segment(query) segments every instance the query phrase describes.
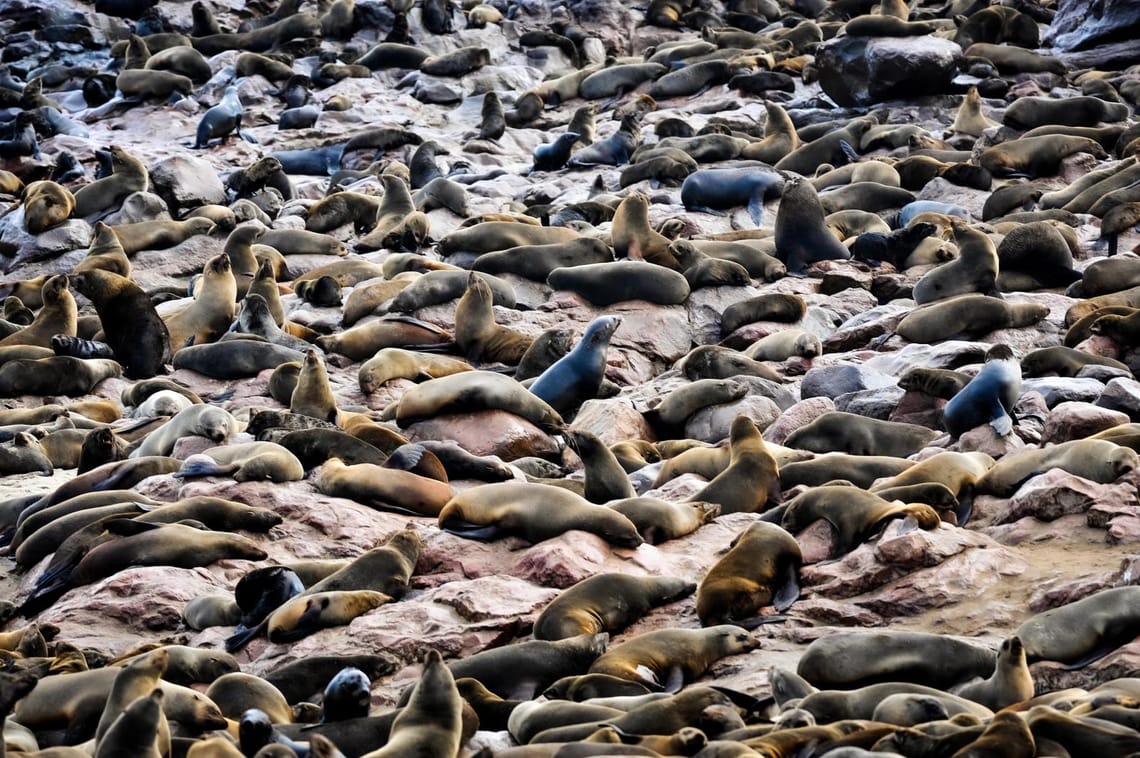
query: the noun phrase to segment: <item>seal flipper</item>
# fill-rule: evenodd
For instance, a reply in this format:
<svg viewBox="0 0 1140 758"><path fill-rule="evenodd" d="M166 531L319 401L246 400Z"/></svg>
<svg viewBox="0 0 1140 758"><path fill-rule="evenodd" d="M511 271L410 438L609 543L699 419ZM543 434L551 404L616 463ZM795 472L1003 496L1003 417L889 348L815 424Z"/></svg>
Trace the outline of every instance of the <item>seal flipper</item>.
<svg viewBox="0 0 1140 758"><path fill-rule="evenodd" d="M787 562L784 570L781 584L773 594L772 605L779 612L786 611L800 597L801 589L798 580L798 574L795 564Z"/></svg>
<svg viewBox="0 0 1140 758"><path fill-rule="evenodd" d="M674 665L670 669L663 685L665 691L674 694L680 691L684 685L684 670L678 665Z"/></svg>
<svg viewBox="0 0 1140 758"><path fill-rule="evenodd" d="M1120 647L1120 644L1102 643L1101 645L1093 649L1083 657L1072 663L1064 665L1063 669L1069 671L1082 669L1103 658Z"/></svg>
<svg viewBox="0 0 1140 758"><path fill-rule="evenodd" d="M850 143L845 140L839 140L839 148L844 156L845 160L837 165L845 165L849 163L853 163L858 162L860 156L854 149Z"/></svg>
<svg viewBox="0 0 1140 758"><path fill-rule="evenodd" d="M234 633L225 639L224 643L224 647L227 652L232 653L240 650L255 637L262 633L267 627L267 618L251 628L240 624L236 627Z"/></svg>
<svg viewBox="0 0 1140 758"><path fill-rule="evenodd" d="M181 469L173 474L174 477L182 479L205 476L228 476L235 472L240 466L233 464L222 465L205 455L196 454L187 458Z"/></svg>
<svg viewBox="0 0 1140 758"><path fill-rule="evenodd" d="M690 212L698 212L721 217L727 216L727 213L723 211L713 209L706 206L692 205L694 206L686 206L686 210Z"/></svg>
<svg viewBox="0 0 1140 758"><path fill-rule="evenodd" d="M485 525L464 521L460 519L449 519L439 527L444 531L457 536L479 541L490 542L505 534L501 528L496 524Z"/></svg>
<svg viewBox="0 0 1140 758"><path fill-rule="evenodd" d="M973 495L972 491L968 497L964 497L960 494L958 500L958 504L954 511L956 518L956 525L959 527L964 527L972 514L973 506Z"/></svg>
<svg viewBox="0 0 1140 758"><path fill-rule="evenodd" d="M764 200L763 196L763 192L757 192L751 197L747 207L751 218L753 222L758 228L762 226L763 204Z"/></svg>

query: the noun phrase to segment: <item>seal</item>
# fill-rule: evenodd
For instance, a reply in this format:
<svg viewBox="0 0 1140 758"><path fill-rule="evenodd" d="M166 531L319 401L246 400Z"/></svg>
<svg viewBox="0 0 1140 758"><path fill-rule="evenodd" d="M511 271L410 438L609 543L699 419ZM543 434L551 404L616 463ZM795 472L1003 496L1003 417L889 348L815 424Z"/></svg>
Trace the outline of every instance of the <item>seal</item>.
<svg viewBox="0 0 1140 758"><path fill-rule="evenodd" d="M471 365L465 362L451 357L393 348L383 348L372 358L363 363L358 372L358 382L363 393L368 394L372 393L389 381L399 378L408 379L413 381L437 378L474 369Z"/></svg>
<svg viewBox="0 0 1140 758"><path fill-rule="evenodd" d="M849 632L821 637L811 643L800 659L796 673L816 687L823 689L855 689L883 682L908 682L944 690L994 671L995 656L992 650L945 635L915 632L879 631L875 632Z"/></svg>
<svg viewBox="0 0 1140 758"><path fill-rule="evenodd" d="M149 695L138 698L123 710L121 715L109 729L97 746L94 754L95 758L109 758L116 755L134 755L147 758L160 758L169 749L160 746L161 727L166 721L163 711L164 690L156 688Z"/></svg>
<svg viewBox="0 0 1140 758"><path fill-rule="evenodd" d="M446 235L438 242L441 254L448 255L463 252L479 254L501 250L524 245L540 245L570 241L583 236L576 231L563 227L546 227L529 224L522 224L509 221L485 221L457 230Z"/></svg>
<svg viewBox="0 0 1140 758"><path fill-rule="evenodd" d="M551 406L558 413L563 414L575 409L588 399L596 398L605 378L606 354L610 341L622 321L621 316L599 316L589 323L582 337L570 352L560 358L538 376L530 386L530 392Z"/></svg>
<svg viewBox="0 0 1140 758"><path fill-rule="evenodd" d="M676 305L684 302L688 297L690 290L688 282L682 274L664 267L638 261L615 261L610 263L580 265L568 268L558 268L551 272L547 279L547 284L557 290L569 290L579 295L595 306L604 307L627 300L642 300L661 305Z"/></svg>
<svg viewBox="0 0 1140 758"><path fill-rule="evenodd" d="M762 321L773 321L791 323L801 320L808 309L805 301L798 295L787 293L769 293L735 302L724 309L721 316L721 324L722 334L728 335L746 324Z"/></svg>
<svg viewBox="0 0 1140 758"><path fill-rule="evenodd" d="M515 534L534 544L575 529L591 532L617 547L636 548L643 542L633 523L616 511L591 504L582 497L564 488L540 484L503 482L476 486L456 495L440 510L438 522L441 529L471 539L491 540L507 534Z"/></svg>
<svg viewBox="0 0 1140 758"><path fill-rule="evenodd" d="M560 640L584 634L596 634L602 632L617 633L643 617L654 608L674 602L690 595L697 587L692 581L674 577L642 577L613 573L603 573L586 578L563 592L541 612L534 624L534 638L538 640Z"/></svg>
<svg viewBox="0 0 1140 758"><path fill-rule="evenodd" d="M885 421L838 411L831 411L823 414L792 432L785 441L785 446L820 453L838 451L854 455L906 457L915 453L940 434L935 431L918 425Z"/></svg>
<svg viewBox="0 0 1140 758"><path fill-rule="evenodd" d="M503 410L520 416L549 434L555 434L564 430L564 422L556 410L510 377L488 371L466 371L429 380L405 391L398 402L395 413L397 424L403 429L419 420L457 412L467 413L491 409Z"/></svg>
<svg viewBox="0 0 1140 758"><path fill-rule="evenodd" d="M1013 409L1021 390L1021 366L1007 345L997 344L987 351L984 368L959 392L944 406L943 419L945 427L953 439L981 424L988 423L999 436L1007 436L1013 432Z"/></svg>
<svg viewBox="0 0 1140 758"><path fill-rule="evenodd" d="M965 453L943 452L927 458L903 471L873 485L865 485L873 492L887 499L896 499L925 501L921 494L924 488L932 492L939 487L945 487L959 502L955 508L958 524L963 525L968 521L972 506L973 489L977 482L995 463L989 455L978 452ZM839 473L836 478L851 478ZM934 501L927 504L935 505Z"/></svg>
<svg viewBox="0 0 1140 758"><path fill-rule="evenodd" d="M607 506L625 516L633 522L642 538L646 543L654 545L692 533L700 527L716 518L720 513L720 507L712 503L694 502L676 503L651 497L634 497L609 502Z"/></svg>
<svg viewBox="0 0 1140 758"><path fill-rule="evenodd" d="M741 158L761 161L770 165L774 165L792 152L800 147L801 142L794 126L785 109L778 103L771 100L765 100L766 120L762 139L751 143L741 151Z"/></svg>
<svg viewBox="0 0 1140 758"><path fill-rule="evenodd" d="M89 217L117 208L128 195L134 192L146 191L149 183L149 174L145 165L116 144L108 149L111 159L112 174L83 186L74 195L75 202L74 215L78 217ZM146 72L154 76L165 72Z"/></svg>
<svg viewBox="0 0 1140 758"><path fill-rule="evenodd" d="M332 457L321 465L316 481L317 489L324 494L337 497L344 497L380 510L389 510L422 516L437 517L452 497L451 487L446 483L405 471L367 463L347 465L340 458Z"/></svg>
<svg viewBox="0 0 1140 758"><path fill-rule="evenodd" d="M578 142L581 135L577 132L569 131L558 136L553 142L539 145L535 148L532 155L533 161L531 172L538 171L557 171L564 167L570 159L573 148Z"/></svg>
<svg viewBox="0 0 1140 758"><path fill-rule="evenodd" d="M393 722L388 742L384 747L369 754L373 758L399 758L410 754L421 753L436 756L458 756L462 741L463 726L462 713L462 700L456 687L453 673L444 664L438 651L432 650L427 653L421 678L413 688L407 704Z"/></svg>
<svg viewBox="0 0 1140 758"><path fill-rule="evenodd" d="M1070 155L1080 152L1085 152L1101 159L1107 158L1107 154L1097 141L1088 138L1057 134L1035 137L1021 138L989 147L982 151L978 159L979 164L996 176L1026 176L1032 178L1056 175L1060 169L1061 161ZM1033 98L1020 98L1024 100Z"/></svg>
<svg viewBox="0 0 1140 758"><path fill-rule="evenodd" d="M568 430L564 432L567 444L582 460L585 481L580 491L587 500L599 504L603 504L616 499L634 497L635 493L624 470L608 447L592 433L582 430Z"/></svg>
<svg viewBox="0 0 1140 758"><path fill-rule="evenodd" d="M250 708L256 708L264 712L273 723L290 723L293 719L292 709L280 691L270 683L260 677L240 672L231 672L215 679L206 691L206 697L213 701L228 719L239 720L243 712Z"/></svg>
<svg viewBox="0 0 1140 758"><path fill-rule="evenodd" d="M1081 439L1049 446L1044 448L1021 451L1004 456L977 481L977 492L1009 498L1028 478L1051 468L1060 468L1072 474L1101 483L1110 483L1137 467L1140 462L1135 451L1103 439Z"/></svg>
<svg viewBox="0 0 1140 758"><path fill-rule="evenodd" d="M1049 309L1044 305L1032 302L1014 303L978 294L967 294L950 298L920 307L906 315L896 328L896 332L911 342L931 344L949 339L958 334L965 334L974 337L985 335L997 329L1025 327L1038 323L1048 315Z"/></svg>
<svg viewBox="0 0 1140 758"><path fill-rule="evenodd" d="M692 381L703 379L725 379L740 375L753 376L779 383L786 381L781 375L764 364L749 358L735 350L714 345L703 345L692 350L675 365Z"/></svg>
<svg viewBox="0 0 1140 758"><path fill-rule="evenodd" d="M775 222L775 256L785 264L789 275L800 277L805 276L807 265L823 260L848 260L852 256L849 250L832 235L826 225L825 214L815 189L806 179L793 178L785 183Z"/></svg>
<svg viewBox="0 0 1140 758"><path fill-rule="evenodd" d="M368 590L343 590L337 591L306 593L288 601L272 613L267 620L267 634L270 642L277 644L297 641L320 629L347 625L355 618L392 601L391 597L382 593Z"/></svg>
<svg viewBox="0 0 1140 758"><path fill-rule="evenodd" d="M1072 668L1081 668L1103 657L1120 645L1131 640L1137 619L1136 602L1140 594L1135 586L1105 589L1071 603L1036 614L1021 624L1014 634L1021 640L1028 661L1046 660L1062 662Z"/></svg>
<svg viewBox="0 0 1140 758"><path fill-rule="evenodd" d="M570 241L536 245L526 245L480 254L472 264L472 270L490 274L508 273L545 284L551 272L557 268L609 262L613 260L613 254L608 245L600 240L590 237L581 237Z"/></svg>
<svg viewBox="0 0 1140 758"><path fill-rule="evenodd" d="M51 277L44 283L41 294L44 303L30 324L0 340L0 347L6 347L20 345L46 347L51 347L53 336L61 334L76 337L78 320L77 307L69 286L70 282L68 275L60 274Z"/></svg>
<svg viewBox="0 0 1140 758"><path fill-rule="evenodd" d="M758 340L744 350L744 355L756 361L783 361L797 356L810 361L823 353L822 342L815 334L796 328L788 328Z"/></svg>
<svg viewBox="0 0 1140 758"><path fill-rule="evenodd" d="M492 91L485 94L482 102L480 123L478 138L484 140L499 140L505 132L506 125L502 103L497 93Z"/></svg>
<svg viewBox="0 0 1140 758"><path fill-rule="evenodd" d="M973 228L956 217L951 222L955 242L959 250L958 258L937 267L923 276L914 286L914 300L920 305L958 295L977 293L985 295L997 295L996 283L999 265L999 258L994 244L987 235Z"/></svg>
<svg viewBox="0 0 1140 758"><path fill-rule="evenodd" d="M160 648L137 658L119 669L113 683L95 732L95 742L97 746L103 741L112 725L134 700L147 695L156 688L169 663L169 654Z"/></svg>
<svg viewBox="0 0 1140 758"><path fill-rule="evenodd" d="M729 545L728 552L710 568L697 589L697 614L703 626L733 624L747 628L763 622L759 612L765 606L772 605L778 613L788 609L799 596L798 572L803 562L802 552L793 536L779 526L758 520L735 537Z"/></svg>
<svg viewBox="0 0 1140 758"><path fill-rule="evenodd" d="M348 667L360 670L373 679L393 673L396 664L390 659L382 655L330 656L312 655L279 667L266 675L265 679L277 688L292 705L321 692L336 674Z"/></svg>
<svg viewBox="0 0 1140 758"><path fill-rule="evenodd" d="M48 358L11 360L0 366L0 397L12 397L30 394L80 396L88 394L103 380L121 376L122 370L117 362L105 359L81 359L69 356L56 356Z"/></svg>
<svg viewBox="0 0 1140 758"><path fill-rule="evenodd" d="M1034 695L1034 683L1029 671L1025 648L1017 635L1002 641L998 651L993 673L985 680L968 683L956 689L953 694L976 702L994 711L1031 699Z"/></svg>
<svg viewBox="0 0 1140 758"><path fill-rule="evenodd" d="M703 674L712 664L724 657L743 654L760 648L761 642L739 626L725 624L697 630L685 629L667 629L643 633L609 649L595 660L589 670L589 674L605 674L674 691Z"/></svg>
<svg viewBox="0 0 1140 758"><path fill-rule="evenodd" d="M238 423L229 413L220 407L205 404L191 406L181 411L160 428L150 433L131 453L131 458L139 458L147 456L169 455L178 440L186 436L202 436L220 444L238 432Z"/></svg>
<svg viewBox="0 0 1140 758"><path fill-rule="evenodd" d="M449 77L460 77L477 70L491 63L491 53L487 48L479 46L464 46L443 54L430 56L422 61L419 68L421 72L432 76Z"/></svg>
<svg viewBox="0 0 1140 758"><path fill-rule="evenodd" d="M466 290L456 306L455 315L455 341L467 360L474 362L502 363L516 366L533 343L533 339L496 323L492 306L493 296L491 288L484 279L473 271L468 274Z"/></svg>
<svg viewBox="0 0 1140 758"><path fill-rule="evenodd" d="M1102 366L1128 371L1128 367L1114 359L1081 351L1069 347L1055 346L1034 350L1024 356L1021 361L1021 371L1024 377L1038 377L1052 375L1067 377L1077 376L1084 367L1089 365Z"/></svg>
<svg viewBox="0 0 1140 758"><path fill-rule="evenodd" d="M322 704L322 723L358 718L367 716L371 706L371 680L366 673L355 667L344 667L330 680L323 693Z"/></svg>
<svg viewBox="0 0 1140 758"><path fill-rule="evenodd" d="M801 532L817 519L822 519L834 526L837 539L835 548L838 555L844 555L878 532L892 519L912 517L923 530L936 529L943 520L935 509L924 503L903 504L889 501L847 483L816 487L796 497L785 506L781 524L788 531Z"/></svg>
<svg viewBox="0 0 1140 758"><path fill-rule="evenodd" d="M418 213L415 208L408 186L402 178L389 174L383 174L378 178L384 189L384 195L375 217L375 224L369 232L355 243L355 248L359 253L386 248L399 250L406 248L405 232L411 230L404 228L408 218ZM413 250L418 249L418 241L409 248ZM426 227L419 241L426 237Z"/></svg>
<svg viewBox="0 0 1140 758"><path fill-rule="evenodd" d="M611 234L615 257L637 259L675 270L680 270L681 266L669 251L670 240L652 229L649 224L648 211L649 199L644 193L632 192L623 199L614 212Z"/></svg>
<svg viewBox="0 0 1140 758"><path fill-rule="evenodd" d="M94 303L102 328L104 341L110 346L126 377L132 379L148 379L162 372L171 352L170 334L164 321L160 318L146 293L129 279L107 271L90 270L74 275L72 281L74 288Z"/></svg>
<svg viewBox="0 0 1140 758"><path fill-rule="evenodd" d="M75 199L70 190L52 181L42 180L29 183L24 188L22 196L24 208L24 227L30 234L39 234L63 223L71 216L75 208Z"/></svg>
<svg viewBox="0 0 1140 758"><path fill-rule="evenodd" d="M728 466L703 488L693 495L693 500L720 504L722 513L759 512L766 510L768 504L778 501L781 490L777 465L754 422L747 416L739 415L732 422L729 438L730 456Z"/></svg>
<svg viewBox="0 0 1140 758"><path fill-rule="evenodd" d="M171 350L176 354L185 347L214 341L227 331L236 314L237 285L229 256L223 253L208 260L203 268L202 277L196 289L196 299L161 311L160 315L168 328Z"/></svg>
<svg viewBox="0 0 1140 758"><path fill-rule="evenodd" d="M718 211L745 205L754 223L758 228L761 224L764 202L782 196L784 179L773 170L758 167L735 169L701 169L686 177L681 187L681 199L687 211Z"/></svg>
<svg viewBox="0 0 1140 758"><path fill-rule="evenodd" d="M172 363L175 369L188 369L209 377L221 379L232 379L252 377L267 369L273 369L286 362L295 362L299 365L304 356L299 351L257 340L237 339L182 348L175 353Z"/></svg>
<svg viewBox="0 0 1140 758"><path fill-rule="evenodd" d="M203 453L189 456L175 476L182 479L200 476L228 476L238 482L251 481L265 481L280 482L299 481L304 478L304 469L300 461L286 447L270 442L250 442L211 448Z"/></svg>

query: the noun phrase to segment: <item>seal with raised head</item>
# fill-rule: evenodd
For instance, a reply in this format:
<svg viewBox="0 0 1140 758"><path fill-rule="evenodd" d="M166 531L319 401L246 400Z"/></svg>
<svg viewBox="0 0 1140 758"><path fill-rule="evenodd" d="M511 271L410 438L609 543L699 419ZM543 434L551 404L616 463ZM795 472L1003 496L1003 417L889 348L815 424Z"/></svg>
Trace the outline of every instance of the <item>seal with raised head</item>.
<svg viewBox="0 0 1140 758"><path fill-rule="evenodd" d="M954 690L954 694L969 699L995 711L1031 699L1034 695L1034 683L1029 671L1025 649L1021 641L1016 635L1002 641L997 654L995 666L991 675L984 680L968 683Z"/></svg>
<svg viewBox="0 0 1140 758"><path fill-rule="evenodd" d="M622 321L621 316L611 315L597 317L588 325L582 338L568 354L557 361L540 375L529 388L530 392L547 403L558 413L565 413L575 409L585 401L596 397L605 374L606 354L610 340Z"/></svg>
<svg viewBox="0 0 1140 758"><path fill-rule="evenodd" d="M990 348L986 355L984 368L960 391L944 407L943 420L947 430L955 440L967 431L984 423L989 423L1000 436L1007 436L1013 432L1013 408L1020 393L1021 383L1021 366L1008 346L999 344Z"/></svg>
<svg viewBox="0 0 1140 758"><path fill-rule="evenodd" d="M104 341L110 346L126 377L132 379L148 379L162 372L170 354L170 336L166 325L158 315L149 297L131 280L113 273L99 270L88 270L73 277L74 288L94 303L102 328Z"/></svg>
<svg viewBox="0 0 1140 758"><path fill-rule="evenodd" d="M808 265L823 260L849 260L852 254L830 231L826 225L825 214L815 189L807 179L793 178L785 183L775 222L775 254L787 267L788 275L804 277Z"/></svg>
<svg viewBox="0 0 1140 758"><path fill-rule="evenodd" d="M728 466L702 489L693 495L692 500L720 504L722 513L751 512L761 512L780 496L780 483L777 465L754 422L746 415L739 415L732 422L729 438L730 457Z"/></svg>
<svg viewBox="0 0 1140 758"><path fill-rule="evenodd" d="M494 362L517 365L532 344L533 339L496 323L492 306L493 296L491 288L483 278L474 271L468 275L466 290L456 306L455 315L455 341L467 359L473 362Z"/></svg>
<svg viewBox="0 0 1140 758"><path fill-rule="evenodd" d="M914 300L920 305L957 295L976 293L987 295L997 295L996 283L1000 261L994 244L986 234L955 218L951 222L955 242L959 250L958 258L935 268L922 277L913 287Z"/></svg>

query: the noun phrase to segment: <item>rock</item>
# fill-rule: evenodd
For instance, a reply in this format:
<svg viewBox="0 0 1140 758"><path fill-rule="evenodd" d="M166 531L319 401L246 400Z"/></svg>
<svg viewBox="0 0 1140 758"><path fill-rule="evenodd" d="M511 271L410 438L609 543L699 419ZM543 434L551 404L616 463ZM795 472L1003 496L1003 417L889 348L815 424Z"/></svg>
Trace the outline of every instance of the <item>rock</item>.
<svg viewBox="0 0 1140 758"><path fill-rule="evenodd" d="M37 235L29 234L24 225L24 209L22 205L14 211L0 218L0 255L6 271L21 270L21 276L34 276L28 263L44 262L44 273L62 273L70 270L84 255L91 238L92 229L84 220L70 219Z"/></svg>
<svg viewBox="0 0 1140 758"><path fill-rule="evenodd" d="M896 303L889 303L870 310L843 323L830 335L822 341L824 353L841 352L865 347L873 340L893 333L899 322L912 310L913 305L909 307Z"/></svg>
<svg viewBox="0 0 1140 758"><path fill-rule="evenodd" d="M892 386L845 393L834 399L837 410L869 417L881 420L889 420L898 404L907 392L896 386Z"/></svg>
<svg viewBox="0 0 1140 758"><path fill-rule="evenodd" d="M1114 378L1109 381L1101 394L1095 401L1095 405L1112 410L1123 412L1133 421L1140 420L1140 382L1131 378Z"/></svg>
<svg viewBox="0 0 1140 758"><path fill-rule="evenodd" d="M1105 389L1105 385L1094 379L1085 379L1058 377L1042 377L1022 380L1022 392L1036 391L1044 397L1047 405L1051 408L1060 403L1066 402L1079 401L1092 403L1097 400Z"/></svg>
<svg viewBox="0 0 1140 758"><path fill-rule="evenodd" d="M181 155L173 155L154 164L149 168L151 184L156 194L164 200L169 211L176 216L181 211L207 204L226 204L225 189L215 169L204 159Z"/></svg>
<svg viewBox="0 0 1140 758"><path fill-rule="evenodd" d="M922 425L937 429L943 427L942 416L944 407L947 401L915 391L907 391L898 399L894 408L890 413L886 420Z"/></svg>
<svg viewBox="0 0 1140 758"><path fill-rule="evenodd" d="M1109 525L1106 540L1109 545L1134 544L1140 541L1140 515L1124 515L1113 519Z"/></svg>
<svg viewBox="0 0 1140 758"><path fill-rule="evenodd" d="M1043 42L1065 51L1082 50L1100 44L1125 40L1135 40L1140 33L1140 6L1128 0L1061 0Z"/></svg>
<svg viewBox="0 0 1140 758"><path fill-rule="evenodd" d="M848 267L846 270L830 271L824 274L820 281L819 290L821 294L832 295L850 289L857 288L870 291L872 282L872 276L871 272Z"/></svg>
<svg viewBox="0 0 1140 758"><path fill-rule="evenodd" d="M801 381L801 397L805 399L820 396L835 399L842 395L863 390L895 386L896 380L892 377L855 364L843 364L835 366L810 369Z"/></svg>
<svg viewBox="0 0 1140 758"><path fill-rule="evenodd" d="M166 203L159 195L149 192L136 192L127 196L118 210L103 219L109 225L125 224L153 220L171 220Z"/></svg>
<svg viewBox="0 0 1140 758"><path fill-rule="evenodd" d="M589 400L583 403L571 425L573 429L592 432L605 444L611 445L624 440L635 439L652 439L653 435L649 425L642 414L635 409L629 399L622 397L614 398Z"/></svg>
<svg viewBox="0 0 1140 758"><path fill-rule="evenodd" d="M954 42L927 36L881 38L845 36L821 44L816 53L816 62L821 88L834 102L846 107L865 105L890 100L952 92L951 83L962 55L962 49Z"/></svg>
<svg viewBox="0 0 1140 758"><path fill-rule="evenodd" d="M1135 487L1132 483L1100 484L1081 478L1059 469L1054 469L1030 479L1020 487L1009 501L1005 512L997 515L996 523L1006 523L1029 515L1043 521L1050 521L1064 515L1085 513L1095 504L1125 505L1135 502Z"/></svg>
<svg viewBox="0 0 1140 758"><path fill-rule="evenodd" d="M517 458L534 455L545 458L558 459L561 450L555 440L524 419L508 412L494 410L463 414L445 415L414 423L403 430L411 441L430 440L453 440L470 453L480 456L495 455L508 462Z"/></svg>
<svg viewBox="0 0 1140 758"><path fill-rule="evenodd" d="M1129 422L1129 416L1125 413L1100 407L1089 403L1069 401L1056 405L1047 417L1042 439L1042 443L1058 443L1087 437L1109 428Z"/></svg>
<svg viewBox="0 0 1140 758"><path fill-rule="evenodd" d="M691 438L709 442L718 442L728 437L731 424L738 415L745 415L752 419L761 431L770 426L781 414L781 410L774 401L766 397L749 395L736 402L706 407L693 414L685 423L685 436Z"/></svg>
<svg viewBox="0 0 1140 758"><path fill-rule="evenodd" d="M765 440L776 444L782 444L793 431L809 423L818 417L830 411L836 410L835 404L830 398L822 397L814 397L798 402L789 408L765 430L764 435Z"/></svg>

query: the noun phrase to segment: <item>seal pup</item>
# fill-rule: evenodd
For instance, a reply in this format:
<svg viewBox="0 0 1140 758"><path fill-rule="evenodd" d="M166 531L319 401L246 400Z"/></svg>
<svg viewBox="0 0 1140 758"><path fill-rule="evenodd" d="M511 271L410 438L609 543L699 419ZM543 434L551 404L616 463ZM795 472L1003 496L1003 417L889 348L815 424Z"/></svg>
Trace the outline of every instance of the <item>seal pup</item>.
<svg viewBox="0 0 1140 758"><path fill-rule="evenodd" d="M561 358L548 368L530 385L529 391L552 407L560 414L565 414L575 409L585 401L596 397L605 374L607 348L613 335L622 322L622 316L608 315L595 318L587 327L582 338L569 353Z"/></svg>
<svg viewBox="0 0 1140 758"><path fill-rule="evenodd" d="M644 616L652 609L681 599L691 594L697 587L692 581L674 577L633 576L617 573L603 573L584 579L562 593L543 609L534 623L534 637L538 640L560 640L584 634L596 634L602 632L617 633Z"/></svg>
<svg viewBox="0 0 1140 758"><path fill-rule="evenodd" d="M999 436L1007 436L1013 432L1013 408L1020 393L1022 375L1021 366L1008 346L999 343L990 348L986 355L984 368L946 404L943 414L944 425L954 440L970 429L987 422Z"/></svg>

